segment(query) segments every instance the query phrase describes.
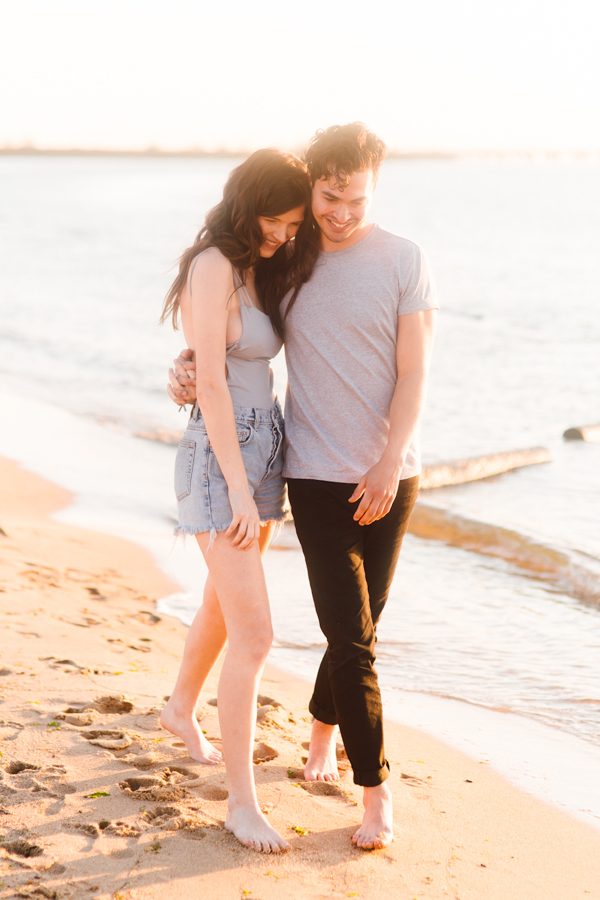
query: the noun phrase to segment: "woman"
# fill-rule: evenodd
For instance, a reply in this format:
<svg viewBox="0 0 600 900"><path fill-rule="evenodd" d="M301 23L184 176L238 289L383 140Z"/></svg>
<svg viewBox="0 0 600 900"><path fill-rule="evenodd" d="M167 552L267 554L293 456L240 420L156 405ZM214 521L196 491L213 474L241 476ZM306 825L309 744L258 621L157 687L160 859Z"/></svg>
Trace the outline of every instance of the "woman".
<svg viewBox="0 0 600 900"><path fill-rule="evenodd" d="M213 765L222 757L202 733L194 715L201 686L227 640L227 648L218 688L218 707L229 792L226 826L243 845L265 852L280 852L289 846L268 823L257 804L252 761L258 681L272 641L272 627L261 557L269 543L275 523L284 517L285 486L282 477L282 414L273 392L273 380L269 361L282 347L279 302L288 289L298 289L308 277L314 257L309 184L304 164L295 157L272 150L258 150L230 174L221 202L209 213L195 243L181 256L179 272L165 300L162 320L171 315L175 327L180 315L187 344L195 352L197 401L178 449L175 471L175 484L179 507L179 531L195 534L208 569L204 601L190 628L176 685L161 715L161 724L184 741L192 758Z"/></svg>

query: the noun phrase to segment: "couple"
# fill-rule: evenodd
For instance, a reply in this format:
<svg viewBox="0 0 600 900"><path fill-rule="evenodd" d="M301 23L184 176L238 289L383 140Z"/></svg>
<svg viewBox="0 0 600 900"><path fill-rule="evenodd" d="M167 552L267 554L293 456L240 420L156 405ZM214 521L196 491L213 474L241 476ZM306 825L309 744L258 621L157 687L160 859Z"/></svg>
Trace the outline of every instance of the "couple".
<svg viewBox="0 0 600 900"><path fill-rule="evenodd" d="M265 852L279 852L289 847L263 816L257 800L252 761L258 682L273 636L261 555L267 549L276 522L284 518L285 482L320 625L328 642L309 706L314 719L305 774L306 780L337 780L335 736L339 729L357 784L364 786L364 817L351 842L362 849L381 848L393 840L393 810L384 748L381 699L374 665L376 633L417 491L420 466L417 429L424 399L436 304L420 247L369 222L368 212L384 150L383 142L359 122L318 132L305 153L305 162L274 150L257 151L231 173L221 201L209 214L194 244L181 257L179 272L166 298L162 316L181 320L187 346L171 374L170 397L195 404L176 454L175 485L179 509L179 531L195 535L209 570L202 604L190 628L176 685L160 718L163 726L183 739L192 758L205 763L218 763L222 754L203 736L195 717L195 706L205 678L227 642L218 691L218 707L229 792L227 827L243 845ZM270 362L284 341L288 374L284 449L282 412L274 395Z"/></svg>

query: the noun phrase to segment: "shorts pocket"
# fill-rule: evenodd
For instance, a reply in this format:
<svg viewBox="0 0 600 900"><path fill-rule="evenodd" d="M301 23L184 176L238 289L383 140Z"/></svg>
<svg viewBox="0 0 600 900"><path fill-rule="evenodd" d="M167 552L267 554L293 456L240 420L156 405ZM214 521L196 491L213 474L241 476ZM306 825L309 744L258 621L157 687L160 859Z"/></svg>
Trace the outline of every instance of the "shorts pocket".
<svg viewBox="0 0 600 900"><path fill-rule="evenodd" d="M236 427L238 442L241 446L247 443L251 440L253 434L253 430L251 426L244 424L236 423Z"/></svg>
<svg viewBox="0 0 600 900"><path fill-rule="evenodd" d="M185 439L180 440L178 447L175 463L174 483L176 496L178 501L182 500L191 494L192 477L196 448L196 441Z"/></svg>

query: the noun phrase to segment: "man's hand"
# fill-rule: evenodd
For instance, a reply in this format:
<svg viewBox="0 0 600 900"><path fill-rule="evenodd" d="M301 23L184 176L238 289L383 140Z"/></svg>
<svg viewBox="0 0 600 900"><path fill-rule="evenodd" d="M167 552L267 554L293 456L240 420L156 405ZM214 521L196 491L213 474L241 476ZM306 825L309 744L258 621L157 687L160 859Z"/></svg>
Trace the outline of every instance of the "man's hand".
<svg viewBox="0 0 600 900"><path fill-rule="evenodd" d="M352 518L361 525L368 525L382 518L389 512L397 494L402 465L395 461L390 463L383 456L361 479L353 493L347 502L352 503L362 499Z"/></svg>
<svg viewBox="0 0 600 900"><path fill-rule="evenodd" d="M195 403L196 399L195 369L194 352L190 349L184 349L173 363L173 368L169 369L169 383L167 386L167 391L170 398L179 405L183 405L187 403Z"/></svg>

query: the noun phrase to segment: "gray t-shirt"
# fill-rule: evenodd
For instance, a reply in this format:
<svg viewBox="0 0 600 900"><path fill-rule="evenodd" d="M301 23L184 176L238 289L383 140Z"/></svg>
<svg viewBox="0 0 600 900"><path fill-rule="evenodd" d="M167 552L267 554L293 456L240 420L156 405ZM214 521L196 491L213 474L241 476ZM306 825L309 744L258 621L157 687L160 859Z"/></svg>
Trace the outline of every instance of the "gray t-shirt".
<svg viewBox="0 0 600 900"><path fill-rule="evenodd" d="M396 352L397 316L438 307L425 258L418 245L375 226L356 245L337 251L320 253L311 279L302 288L285 322L286 334L285 349L288 373L288 386L285 404L286 445L284 476L355 484L379 460L386 447L389 430L389 410L397 379ZM408 451L401 477L407 478L420 473L420 455L416 435Z"/></svg>

